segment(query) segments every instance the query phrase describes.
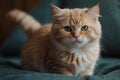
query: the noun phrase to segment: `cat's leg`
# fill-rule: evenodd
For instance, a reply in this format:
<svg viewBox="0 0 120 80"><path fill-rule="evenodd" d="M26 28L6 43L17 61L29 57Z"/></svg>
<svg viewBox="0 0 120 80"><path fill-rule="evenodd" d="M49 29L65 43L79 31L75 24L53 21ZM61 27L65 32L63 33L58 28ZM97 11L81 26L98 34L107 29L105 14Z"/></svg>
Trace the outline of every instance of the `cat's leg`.
<svg viewBox="0 0 120 80"><path fill-rule="evenodd" d="M94 71L95 64L90 65L87 69L86 67L86 70L85 70L78 75L80 76L84 76L89 75L93 75Z"/></svg>
<svg viewBox="0 0 120 80"><path fill-rule="evenodd" d="M73 73L69 72L71 71L64 70L66 71L62 71L61 74L64 74L69 76L73 76Z"/></svg>
<svg viewBox="0 0 120 80"><path fill-rule="evenodd" d="M64 74L70 76L74 75L73 74L73 72L71 71L72 70L67 67L69 66L65 64L61 64L61 62L57 62L56 64L56 61L51 61L49 60L46 66L48 67L46 67L47 71L47 72L60 74ZM49 64L49 62L50 62L50 63Z"/></svg>
<svg viewBox="0 0 120 80"><path fill-rule="evenodd" d="M52 69L48 71L51 73L64 74L70 76L74 75L73 74L73 73L69 71L64 68L55 68L57 69Z"/></svg>
<svg viewBox="0 0 120 80"><path fill-rule="evenodd" d="M73 73L69 71L61 69L57 70L51 70L50 73L51 73L64 74L69 76L73 76Z"/></svg>

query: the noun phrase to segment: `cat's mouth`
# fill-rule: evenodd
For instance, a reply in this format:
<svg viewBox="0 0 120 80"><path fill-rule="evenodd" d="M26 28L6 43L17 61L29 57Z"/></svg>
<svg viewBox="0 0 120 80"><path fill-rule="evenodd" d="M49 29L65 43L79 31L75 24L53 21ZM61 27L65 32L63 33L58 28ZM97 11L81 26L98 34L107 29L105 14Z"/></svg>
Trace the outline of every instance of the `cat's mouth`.
<svg viewBox="0 0 120 80"><path fill-rule="evenodd" d="M72 38L72 39L67 38L65 39L64 40L64 45L67 45L68 47L73 46L71 47L76 46L80 47L86 44L87 42L87 40L85 39L76 39Z"/></svg>
<svg viewBox="0 0 120 80"><path fill-rule="evenodd" d="M79 43L79 44L84 42L80 40L76 40L72 43Z"/></svg>
<svg viewBox="0 0 120 80"><path fill-rule="evenodd" d="M85 45L88 41L85 39L76 39L72 42L73 44L73 45L81 47L81 46Z"/></svg>

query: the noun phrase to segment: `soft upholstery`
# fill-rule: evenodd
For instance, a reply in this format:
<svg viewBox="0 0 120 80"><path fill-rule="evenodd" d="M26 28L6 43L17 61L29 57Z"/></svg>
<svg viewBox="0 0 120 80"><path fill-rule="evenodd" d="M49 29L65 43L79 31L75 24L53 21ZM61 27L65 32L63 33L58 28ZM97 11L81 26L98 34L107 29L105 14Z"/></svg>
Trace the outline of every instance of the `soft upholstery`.
<svg viewBox="0 0 120 80"><path fill-rule="evenodd" d="M23 70L21 70L20 66L19 68L20 61L19 59L11 58L8 59L4 58L0 58L1 62L0 60L0 80L2 79L3 80L120 80L120 59L103 59L99 60L96 68L96 72L95 72L94 76L79 77L75 76L70 77L70 76L55 74L42 73L29 71ZM19 66L16 66L17 65Z"/></svg>
<svg viewBox="0 0 120 80"><path fill-rule="evenodd" d="M119 24L120 18L120 0L41 0L43 1L41 5L38 5L31 13L32 16L43 24L50 22L52 22L52 16L51 10L50 3L53 3L58 6L62 8L68 7L66 8L83 7L91 7L100 1L100 5L101 13L99 13L103 16L100 19L102 26L103 33L103 37L101 42L102 46L102 52L103 56L101 56L100 60L98 60L95 70L95 72L93 76L88 76L82 77L72 76L72 77L64 75L57 74L43 73L38 72L28 71L21 69L20 63L21 59L19 58L21 49L22 46L27 39L26 35L24 33L21 29L20 27L17 27L13 33L8 37L2 46L0 50L0 80L120 80L120 54L120 40L119 42L120 36L120 22ZM106 58L101 58L103 57L108 57ZM17 55L17 57L14 56Z"/></svg>

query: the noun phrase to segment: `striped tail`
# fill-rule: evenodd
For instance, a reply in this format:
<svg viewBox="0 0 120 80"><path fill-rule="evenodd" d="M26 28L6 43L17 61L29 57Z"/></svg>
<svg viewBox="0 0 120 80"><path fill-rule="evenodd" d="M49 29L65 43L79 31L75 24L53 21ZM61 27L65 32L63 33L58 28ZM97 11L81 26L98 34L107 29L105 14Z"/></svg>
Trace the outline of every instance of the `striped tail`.
<svg viewBox="0 0 120 80"><path fill-rule="evenodd" d="M22 28L29 37L33 34L35 33L33 32L36 32L41 26L42 25L33 18L33 17L22 11L18 10L12 10L14 11L11 11L8 13L8 17L13 21L20 24L22 27Z"/></svg>

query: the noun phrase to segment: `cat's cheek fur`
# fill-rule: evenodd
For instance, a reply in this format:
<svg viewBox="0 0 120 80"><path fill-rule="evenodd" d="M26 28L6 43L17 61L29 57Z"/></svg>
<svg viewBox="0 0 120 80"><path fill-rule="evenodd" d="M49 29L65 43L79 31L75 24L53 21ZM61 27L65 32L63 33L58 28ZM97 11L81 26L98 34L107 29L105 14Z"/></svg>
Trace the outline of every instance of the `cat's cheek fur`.
<svg viewBox="0 0 120 80"><path fill-rule="evenodd" d="M88 38L90 43L98 40L99 42L99 40L101 36L102 35L97 34L93 31L89 34Z"/></svg>

